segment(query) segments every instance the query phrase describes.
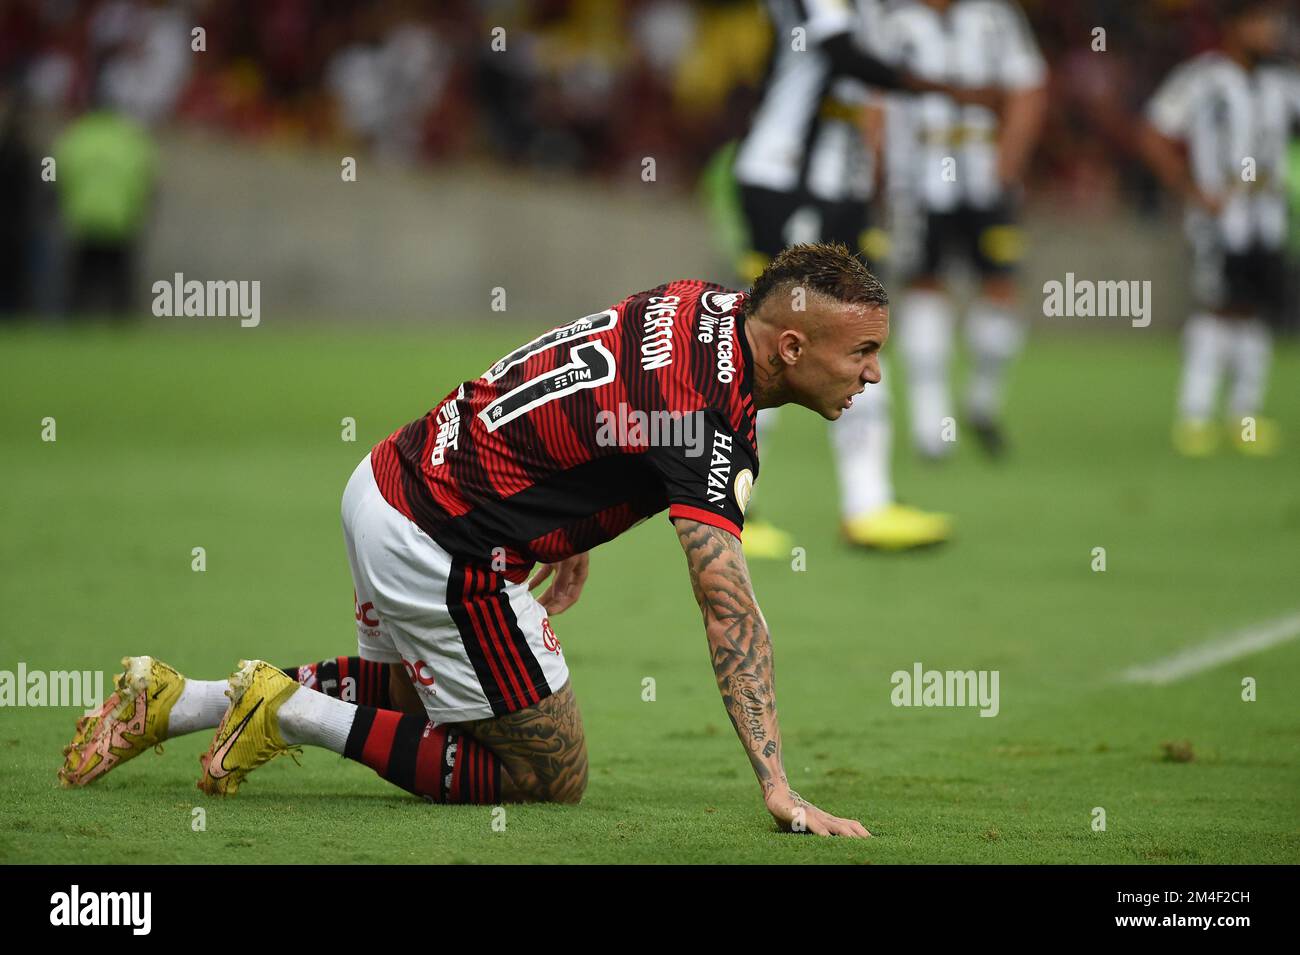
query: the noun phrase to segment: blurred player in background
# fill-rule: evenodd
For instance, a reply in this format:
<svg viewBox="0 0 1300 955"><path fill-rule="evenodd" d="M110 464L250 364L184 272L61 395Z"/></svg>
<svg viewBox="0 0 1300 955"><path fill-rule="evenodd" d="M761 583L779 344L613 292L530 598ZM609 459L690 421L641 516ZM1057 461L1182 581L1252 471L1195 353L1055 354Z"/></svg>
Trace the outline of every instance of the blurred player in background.
<svg viewBox="0 0 1300 955"><path fill-rule="evenodd" d="M875 161L858 122L873 88L896 90L941 88L890 66L871 52L879 34L880 5L876 0L770 0L766 5L774 30L772 52L758 108L737 153L734 170L749 231L750 252L739 270L748 282L784 247L797 243L823 241L844 243L869 264L883 252L880 232L869 230L868 204L875 189ZM949 516L908 507L895 501L890 466L892 436L888 392L882 384L863 395L830 430L839 478L843 529L847 541L866 548L902 549L946 541L951 533ZM766 522L751 521L745 547L751 556L782 557L789 555L791 538ZM775 422L775 409L759 414L760 444Z"/></svg>
<svg viewBox="0 0 1300 955"><path fill-rule="evenodd" d="M893 8L886 19L886 36L900 66L936 82L945 81L962 88L995 87L1002 91L1001 115L983 105L964 103L938 93L903 98L890 106L891 196L904 203L921 235L910 244L918 252L910 280L898 306L899 346L906 366L913 440L918 452L931 460L947 456L956 437L949 379L956 318L955 304L945 285L945 268L960 260L976 271L980 286L966 316L965 333L974 360L965 400L965 419L984 449L995 457L1005 450L1001 403L1008 365L1022 347L1026 329L1019 313L1016 273L1024 245L1017 221L1020 183L1040 133L1047 106L1046 66L1023 12L1006 0L920 0Z"/></svg>
<svg viewBox="0 0 1300 955"><path fill-rule="evenodd" d="M1178 452L1198 458L1217 449L1221 434L1216 412L1217 395L1225 375L1231 380L1227 401L1228 433L1244 454L1270 454L1277 446L1276 424L1256 417L1263 404L1271 356L1271 324L1279 321L1285 296L1285 250L1288 222L1286 149L1292 124L1300 121L1300 73L1293 66L1272 62L1282 47L1285 7L1276 0L1231 0L1225 3L1221 46L1177 66L1151 98L1139 131L1139 149L1166 188L1187 202L1186 231L1191 244L1193 289L1204 310L1192 315L1184 329L1184 364L1173 439ZM1253 428L1242 420L1255 417Z"/></svg>

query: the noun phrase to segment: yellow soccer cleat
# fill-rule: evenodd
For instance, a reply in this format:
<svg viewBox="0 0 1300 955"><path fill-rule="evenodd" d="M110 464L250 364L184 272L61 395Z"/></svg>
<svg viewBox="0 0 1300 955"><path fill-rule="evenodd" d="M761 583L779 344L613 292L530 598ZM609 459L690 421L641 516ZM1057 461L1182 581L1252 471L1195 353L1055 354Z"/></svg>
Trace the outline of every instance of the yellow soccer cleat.
<svg viewBox="0 0 1300 955"><path fill-rule="evenodd" d="M746 557L752 559L783 559L789 557L793 546L793 536L768 522L761 520L751 520L744 525L742 540L742 547Z"/></svg>
<svg viewBox="0 0 1300 955"><path fill-rule="evenodd" d="M1212 455L1218 450L1220 439L1219 429L1214 423L1189 419L1183 419L1175 423L1173 431L1173 443L1177 453L1190 458L1204 458Z"/></svg>
<svg viewBox="0 0 1300 955"><path fill-rule="evenodd" d="M239 667L230 678L227 693L231 700L207 753L199 758L203 771L197 785L199 789L211 795L234 795L245 777L252 771L275 757L294 750L284 742L279 732L277 715L280 707L301 685L277 668L263 661L240 661Z"/></svg>
<svg viewBox="0 0 1300 955"><path fill-rule="evenodd" d="M171 667L148 656L123 657L124 672L117 676L115 690L94 715L84 716L79 720L71 743L64 750L65 762L57 775L63 787L77 787L89 784L120 764L151 748L158 747L167 737L169 715L185 684L185 678Z"/></svg>
<svg viewBox="0 0 1300 955"><path fill-rule="evenodd" d="M1255 457L1270 457L1278 452L1281 442L1280 428L1274 420L1261 417L1247 417L1237 421L1230 421L1227 426L1230 439L1238 452L1244 455Z"/></svg>
<svg viewBox="0 0 1300 955"><path fill-rule="evenodd" d="M952 534L952 520L948 514L926 512L909 506L893 503L868 514L845 521L842 528L846 542L859 547L894 551L934 545L947 541Z"/></svg>

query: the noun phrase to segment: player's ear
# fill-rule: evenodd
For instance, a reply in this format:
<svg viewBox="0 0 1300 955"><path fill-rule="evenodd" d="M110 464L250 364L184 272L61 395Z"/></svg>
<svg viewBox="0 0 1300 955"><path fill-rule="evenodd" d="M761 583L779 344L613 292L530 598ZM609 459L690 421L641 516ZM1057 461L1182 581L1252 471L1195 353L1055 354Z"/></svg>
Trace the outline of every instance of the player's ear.
<svg viewBox="0 0 1300 955"><path fill-rule="evenodd" d="M778 338L778 352L781 359L787 364L796 364L801 356L804 345L804 336L795 329L785 329Z"/></svg>

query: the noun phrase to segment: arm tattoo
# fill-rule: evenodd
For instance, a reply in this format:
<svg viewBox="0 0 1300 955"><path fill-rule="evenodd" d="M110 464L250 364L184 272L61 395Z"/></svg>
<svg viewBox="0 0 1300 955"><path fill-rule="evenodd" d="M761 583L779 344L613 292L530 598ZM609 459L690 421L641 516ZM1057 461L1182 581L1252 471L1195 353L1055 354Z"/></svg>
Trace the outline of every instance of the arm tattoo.
<svg viewBox="0 0 1300 955"><path fill-rule="evenodd" d="M727 531L691 520L677 519L674 523L687 558L693 590L702 612L712 657L712 662L726 711L748 755L765 795L785 783L775 701L772 648L766 624L754 597L740 542Z"/></svg>

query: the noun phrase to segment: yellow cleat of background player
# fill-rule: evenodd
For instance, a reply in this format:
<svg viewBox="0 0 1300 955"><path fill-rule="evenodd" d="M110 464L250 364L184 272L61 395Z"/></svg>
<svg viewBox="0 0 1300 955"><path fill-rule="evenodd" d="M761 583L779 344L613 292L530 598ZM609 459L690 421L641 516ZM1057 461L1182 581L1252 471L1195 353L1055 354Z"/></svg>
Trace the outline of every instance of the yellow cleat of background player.
<svg viewBox="0 0 1300 955"><path fill-rule="evenodd" d="M1234 421L1228 423L1228 434L1236 450L1243 455L1258 457L1274 456L1278 452L1281 442L1280 428L1274 420L1261 417L1243 418L1240 422Z"/></svg>
<svg viewBox="0 0 1300 955"><path fill-rule="evenodd" d="M1211 456L1218 450L1220 442L1220 431L1217 425L1211 422L1186 419L1175 422L1172 438L1175 449L1181 455L1191 458L1202 458Z"/></svg>
<svg viewBox="0 0 1300 955"><path fill-rule="evenodd" d="M751 520L745 524L742 539L742 547L746 557L752 559L783 559L789 557L793 546L793 536L768 522L761 520Z"/></svg>
<svg viewBox="0 0 1300 955"><path fill-rule="evenodd" d="M248 773L276 757L294 749L284 742L279 732L277 715L280 707L301 685L277 668L263 661L240 661L239 667L230 678L227 695L232 699L207 753L199 758L203 771L197 785L199 789L211 795L234 795Z"/></svg>
<svg viewBox="0 0 1300 955"><path fill-rule="evenodd" d="M65 763L57 774L63 787L75 787L89 784L120 764L161 743L167 736L169 715L185 684L185 678L171 667L148 656L122 658L123 672L116 677L116 688L97 713L79 720L71 743L64 749Z"/></svg>
<svg viewBox="0 0 1300 955"><path fill-rule="evenodd" d="M854 546L884 550L901 550L933 545L948 540L952 532L952 518L947 514L927 512L895 502L868 514L845 521L842 528L845 539Z"/></svg>

